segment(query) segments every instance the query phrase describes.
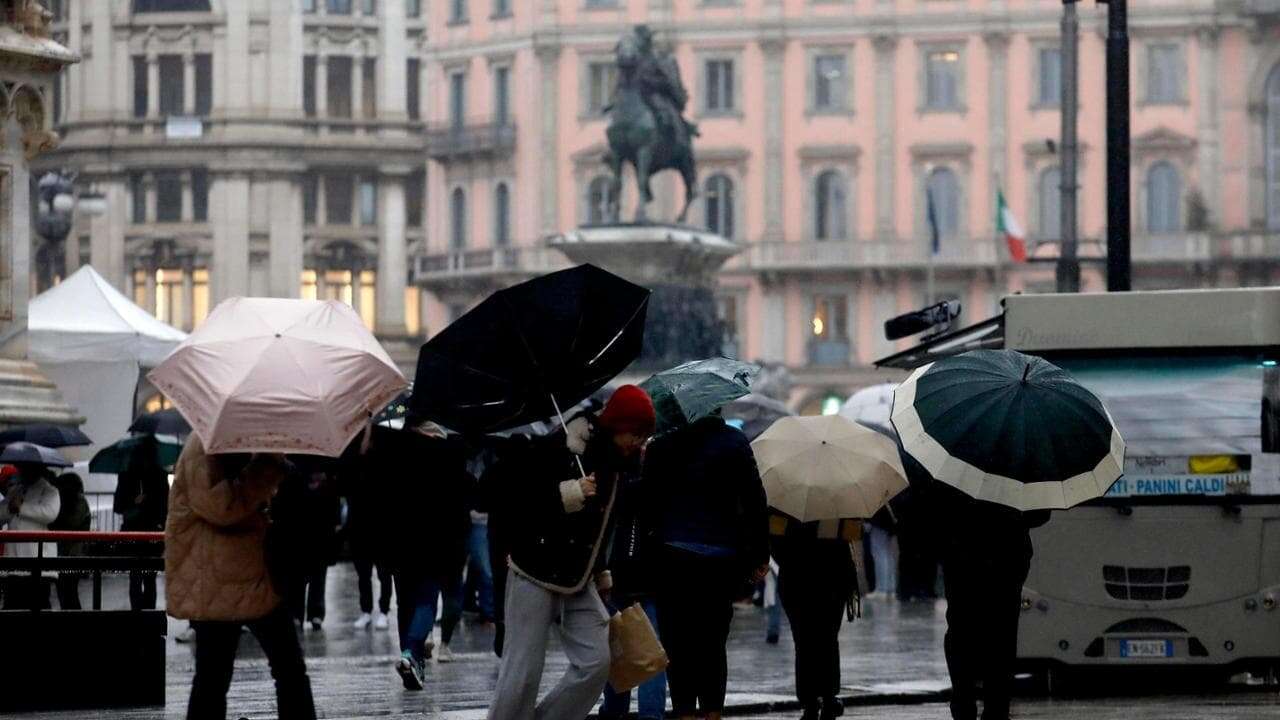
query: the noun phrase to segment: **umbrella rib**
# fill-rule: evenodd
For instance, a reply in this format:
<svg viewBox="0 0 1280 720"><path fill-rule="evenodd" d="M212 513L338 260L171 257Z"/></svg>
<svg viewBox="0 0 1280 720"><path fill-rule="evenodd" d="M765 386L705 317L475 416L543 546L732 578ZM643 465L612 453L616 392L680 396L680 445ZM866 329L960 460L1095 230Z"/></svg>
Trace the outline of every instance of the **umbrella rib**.
<svg viewBox="0 0 1280 720"><path fill-rule="evenodd" d="M647 306L647 295L645 301L640 303L632 313L631 317L624 323L622 327L587 364L588 366L593 365L609 350L612 348L631 326L635 321L641 310Z"/></svg>

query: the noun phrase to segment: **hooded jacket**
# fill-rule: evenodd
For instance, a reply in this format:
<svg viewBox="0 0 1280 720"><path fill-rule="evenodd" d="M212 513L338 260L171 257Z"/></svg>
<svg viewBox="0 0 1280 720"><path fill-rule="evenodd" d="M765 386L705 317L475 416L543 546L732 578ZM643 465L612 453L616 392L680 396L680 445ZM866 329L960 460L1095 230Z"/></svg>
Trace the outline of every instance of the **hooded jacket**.
<svg viewBox="0 0 1280 720"><path fill-rule="evenodd" d="M266 506L289 471L288 463L279 455L257 455L234 477L222 477L222 468L215 458L207 455L197 435L191 435L175 467L175 480L170 494L165 536L165 568L167 613L175 618L203 621L246 621L264 617L276 608L281 601L268 572L264 542L268 524Z"/></svg>
<svg viewBox="0 0 1280 720"><path fill-rule="evenodd" d="M606 569L605 547L611 529L618 484L617 477L623 463L605 433L594 434L595 416L583 415L571 421L566 430L513 447L494 469L500 508L491 517L490 524L498 523L512 570L544 589L561 594L574 594L583 590L594 576L598 587L605 590L612 584ZM589 499L582 494L578 459L587 474L596 474L597 494Z"/></svg>

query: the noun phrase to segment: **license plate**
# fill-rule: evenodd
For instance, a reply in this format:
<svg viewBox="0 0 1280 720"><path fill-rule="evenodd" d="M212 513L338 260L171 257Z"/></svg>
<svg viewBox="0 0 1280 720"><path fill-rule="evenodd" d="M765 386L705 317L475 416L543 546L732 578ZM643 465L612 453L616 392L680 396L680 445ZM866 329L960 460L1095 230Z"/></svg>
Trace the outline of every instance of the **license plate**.
<svg viewBox="0 0 1280 720"><path fill-rule="evenodd" d="M1173 656L1173 643L1168 640L1120 640L1120 657L1125 658L1169 658Z"/></svg>

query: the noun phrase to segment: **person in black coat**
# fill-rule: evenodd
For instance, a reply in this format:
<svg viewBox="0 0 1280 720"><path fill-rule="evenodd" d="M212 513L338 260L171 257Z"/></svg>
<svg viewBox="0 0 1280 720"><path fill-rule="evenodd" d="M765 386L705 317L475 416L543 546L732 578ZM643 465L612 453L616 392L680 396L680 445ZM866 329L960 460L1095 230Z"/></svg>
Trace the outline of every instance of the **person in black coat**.
<svg viewBox="0 0 1280 720"><path fill-rule="evenodd" d="M70 531L85 532L91 529L92 515L85 495L82 478L74 473L66 473L50 481L59 492L60 508L57 518L49 526L50 531ZM61 610L81 610L81 604L79 595L80 571L62 571L55 582ZM85 554L83 541L58 542L58 554L61 558L81 556Z"/></svg>
<svg viewBox="0 0 1280 720"><path fill-rule="evenodd" d="M803 709L802 720L829 720L843 715L843 705L838 697L840 686L840 655L838 634L844 621L854 617L861 593L853 552L861 550L859 522L851 520L837 520L801 523L780 513L771 518L772 555L779 566L779 593L789 621L795 647L795 677L797 697Z"/></svg>
<svg viewBox="0 0 1280 720"><path fill-rule="evenodd" d="M164 530L168 511L168 497L169 493L168 472L160 464L158 458L158 442L154 436L143 436L128 460L127 467L119 476L113 499L113 510L122 516L121 530L127 532L159 532ZM130 572L129 591L132 610L154 610L157 602L156 573L152 571L135 570ZM142 552L158 554L164 550L159 544L149 544L155 547L142 548Z"/></svg>
<svg viewBox="0 0 1280 720"><path fill-rule="evenodd" d="M655 425L653 402L642 389L629 385L618 389L598 416L586 413L570 420L563 432L513 445L486 480L497 485L500 498L490 517L491 530L497 530L497 546L505 550L507 573L503 619L505 631L500 672L488 720L526 720L533 717L578 720L585 717L599 699L609 672L608 612L600 595L612 588L605 548L612 526L620 475L638 471L639 452ZM555 688L539 702L538 692L551 630L558 634L570 667Z"/></svg>
<svg viewBox="0 0 1280 720"><path fill-rule="evenodd" d="M644 469L646 524L654 528L657 559L657 612L661 639L671 661L667 673L674 715L692 719L699 708L712 720L719 718L723 708L727 677L726 644L735 601L751 582L758 582L767 573L769 556L767 500L747 436L714 415L654 440L647 448Z"/></svg>
<svg viewBox="0 0 1280 720"><path fill-rule="evenodd" d="M313 630L321 630L326 613L325 594L328 568L336 560L338 537L341 524L341 507L336 478L337 463L327 458L296 455L288 457L295 469L282 485L271 506L275 550L286 555L288 567L283 563L277 564L287 577L282 579L287 587L282 588L286 603L296 624L310 623Z"/></svg>
<svg viewBox="0 0 1280 720"><path fill-rule="evenodd" d="M979 501L944 483L933 481L924 486L923 494L937 531L937 551L942 561L947 606L947 630L944 646L952 686L951 713L954 720L976 720L980 683L983 720L1008 720L1023 586L1027 577L1033 552L1030 530L1049 521L1048 511L1024 513L992 502ZM914 461L904 454L904 462L911 474Z"/></svg>

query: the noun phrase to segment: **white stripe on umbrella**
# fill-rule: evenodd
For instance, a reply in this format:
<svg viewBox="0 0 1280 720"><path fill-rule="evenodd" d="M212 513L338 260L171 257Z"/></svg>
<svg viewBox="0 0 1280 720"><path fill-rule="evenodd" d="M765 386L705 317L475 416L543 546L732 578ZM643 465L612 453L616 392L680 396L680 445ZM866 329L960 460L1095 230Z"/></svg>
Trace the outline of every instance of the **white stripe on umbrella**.
<svg viewBox="0 0 1280 720"><path fill-rule="evenodd" d="M1102 496L1123 473L1125 445L1108 411L1103 408L1112 427L1111 448L1093 469L1064 480L1027 483L1000 475L986 472L959 458L954 457L924 429L922 421L914 405L918 380L932 367L932 363L916 369L895 391L891 420L907 453L924 467L934 479L948 484L977 499L994 502L1023 511L1070 508L1082 502Z"/></svg>

